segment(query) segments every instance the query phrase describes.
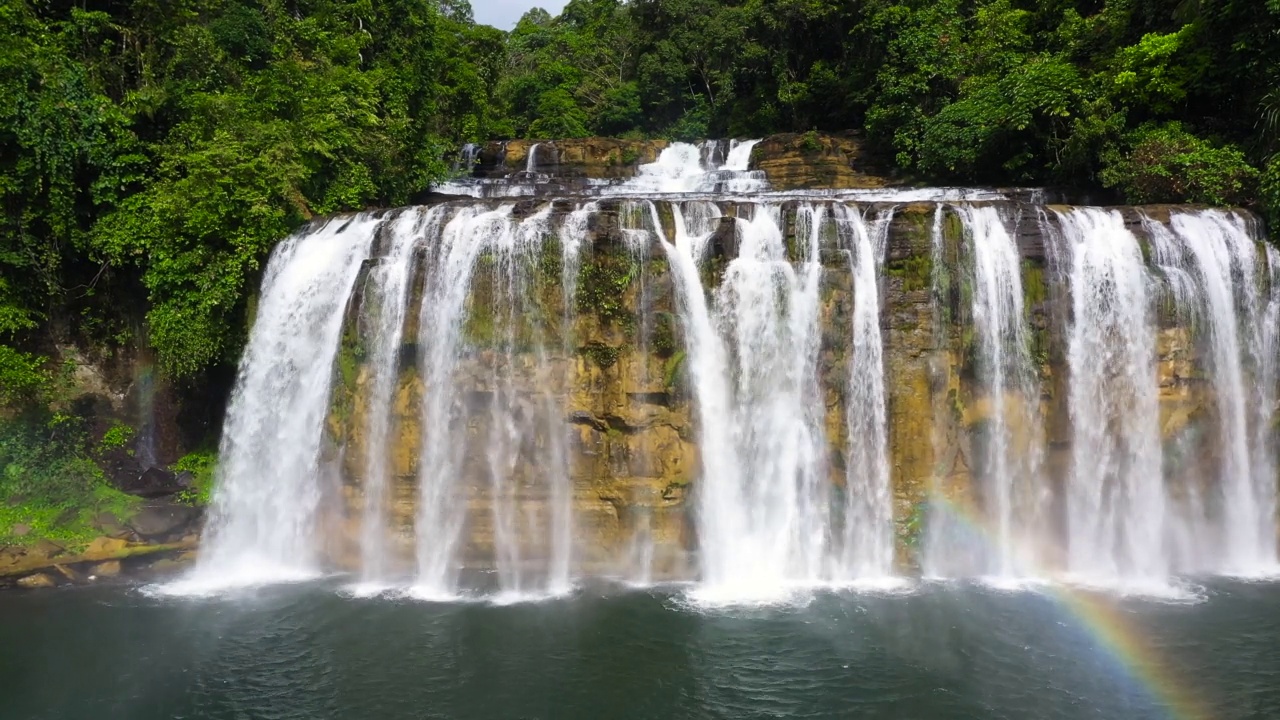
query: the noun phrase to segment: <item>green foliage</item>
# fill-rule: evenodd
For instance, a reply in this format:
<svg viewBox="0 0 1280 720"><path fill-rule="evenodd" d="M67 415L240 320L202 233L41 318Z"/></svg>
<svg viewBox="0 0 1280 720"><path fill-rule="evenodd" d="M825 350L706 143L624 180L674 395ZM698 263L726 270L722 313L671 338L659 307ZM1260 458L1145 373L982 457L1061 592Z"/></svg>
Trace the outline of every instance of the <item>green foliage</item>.
<svg viewBox="0 0 1280 720"><path fill-rule="evenodd" d="M1280 153L1271 157L1262 172L1259 188L1260 203L1266 215L1269 222L1273 228L1280 227Z"/></svg>
<svg viewBox="0 0 1280 720"><path fill-rule="evenodd" d="M922 181L1058 184L1121 187L1114 157L1130 153L1138 130L1178 122L1193 136L1213 140L1212 149L1175 166L1194 175L1180 196L1235 203L1253 199L1257 179L1243 166L1260 167L1280 148L1280 42L1280 5L1236 3L1163 9L1149 3L1028 3L1017 0L863 0L858 2L726 0L573 0L557 18L539 10L526 15L508 39L508 63L499 93L516 133L537 135L598 133L657 136L685 140L709 136L802 132L801 151L819 152L815 131L863 127L873 149Z"/></svg>
<svg viewBox="0 0 1280 720"><path fill-rule="evenodd" d="M43 367L43 360L37 356L16 350L6 345L0 344L0 405L17 404L37 398L48 386L49 378Z"/></svg>
<svg viewBox="0 0 1280 720"><path fill-rule="evenodd" d="M1280 213L1280 42L1280 3L1026 2L1022 0L775 0L571 0L555 18L542 10L529 11L510 33L474 24L466 0L192 0L180 3L53 3L0 0L0 249L0 403L31 400L49 391L34 331L55 320L108 345L129 343L141 314L160 365L171 375L192 375L236 357L247 328L248 302L272 245L315 215L405 202L446 175L445 152L463 142L508 136L577 137L594 134L681 139L797 132L803 153L822 150L815 131L863 129L873 154L891 159L912 179L937 182L1044 183L1114 188L1130 199L1258 204L1274 221ZM606 320L613 316L607 281L584 303Z"/></svg>
<svg viewBox="0 0 1280 720"><path fill-rule="evenodd" d="M599 251L584 257L580 267L576 286L575 305L580 312L594 313L601 322L608 324L634 322L632 315L625 302L625 293L639 274L640 267L628 253L620 251Z"/></svg>
<svg viewBox="0 0 1280 720"><path fill-rule="evenodd" d="M1104 184L1120 191L1130 202L1191 202L1225 205L1246 204L1252 200L1251 194L1259 174L1247 161L1243 153L1237 148L1216 146L1187 132L1176 122L1157 126L1145 126L1127 137L1127 150L1107 154L1100 176Z"/></svg>
<svg viewBox="0 0 1280 720"><path fill-rule="evenodd" d="M2 0L0 7L0 162L0 277L0 341L15 340L0 359L0 373L29 388L35 358L18 352L40 309L89 314L83 328L101 327L107 342L127 341L111 324L112 298L147 297L148 336L162 366L173 375L189 375L235 356L245 330L246 300L274 243L313 215L383 204L401 204L445 174L444 150L460 142L481 139L503 125L495 95L506 50L501 32L473 25L465 2L448 7L429 0L391 0L372 4L359 0L197 0L187 3L102 5L100 10L19 0Z"/></svg>
<svg viewBox="0 0 1280 720"><path fill-rule="evenodd" d="M100 453L125 448L134 436L135 432L133 428L120 422L116 422L104 433L98 444L98 450Z"/></svg>
<svg viewBox="0 0 1280 720"><path fill-rule="evenodd" d="M209 505L214 485L217 456L216 452L208 450L203 450L190 453L179 459L174 465L172 470L179 473L184 472L192 473L192 485L177 496L180 501L189 504L200 506Z"/></svg>
<svg viewBox="0 0 1280 720"><path fill-rule="evenodd" d="M1195 68L1177 61L1178 52L1192 36L1193 25L1185 25L1179 31L1172 33L1147 33L1137 44L1120 49L1115 56L1116 71L1113 80L1114 92L1136 105L1145 106L1156 112L1169 112L1187 96L1188 87L1194 78Z"/></svg>
<svg viewBox="0 0 1280 720"><path fill-rule="evenodd" d="M819 153L822 149L822 144L816 131L811 130L800 137L800 146L802 152L810 155Z"/></svg>
<svg viewBox="0 0 1280 720"><path fill-rule="evenodd" d="M77 421L66 416L55 416L41 421L29 418L0 422L0 544L24 544L44 538L67 544L86 543L100 533L93 525L97 513L109 512L124 521L139 501L111 487L102 471L85 452L84 432ZM14 533L14 525L25 525L30 531L20 536Z"/></svg>
<svg viewBox="0 0 1280 720"><path fill-rule="evenodd" d="M621 349L617 347L606 345L600 343L592 342L580 348L579 352L589 359L602 369L607 369L613 366L617 361L621 353Z"/></svg>

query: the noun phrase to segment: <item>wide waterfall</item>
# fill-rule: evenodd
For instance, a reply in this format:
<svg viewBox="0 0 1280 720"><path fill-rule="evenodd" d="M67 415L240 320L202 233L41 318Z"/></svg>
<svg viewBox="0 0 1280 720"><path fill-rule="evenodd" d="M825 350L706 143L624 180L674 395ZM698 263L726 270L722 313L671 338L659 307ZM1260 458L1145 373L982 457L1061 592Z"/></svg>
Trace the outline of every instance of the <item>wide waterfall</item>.
<svg viewBox="0 0 1280 720"><path fill-rule="evenodd" d="M351 574L353 593L395 592L432 600L479 594L518 599L564 594L588 576L638 583L693 580L701 600L737 602L774 598L802 588L880 585L912 576L1053 580L1158 592L1196 574L1262 575L1277 571L1275 418L1280 326L1280 264L1247 214L1219 210L1047 206L1035 192L954 189L774 190L755 164L755 140L670 145L625 178L560 178L563 153L554 142L531 144L505 177L454 180L435 204L318 220L281 243L272 255L224 430L213 510L198 565L173 591L243 585L338 572ZM478 150L469 147L464 166L477 167Z"/></svg>

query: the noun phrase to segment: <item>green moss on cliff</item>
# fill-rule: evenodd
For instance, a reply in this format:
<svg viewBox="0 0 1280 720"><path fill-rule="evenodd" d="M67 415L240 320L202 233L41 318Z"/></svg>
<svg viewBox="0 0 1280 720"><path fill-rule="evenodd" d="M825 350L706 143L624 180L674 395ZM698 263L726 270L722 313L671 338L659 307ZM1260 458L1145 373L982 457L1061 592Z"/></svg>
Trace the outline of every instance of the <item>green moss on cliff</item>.
<svg viewBox="0 0 1280 720"><path fill-rule="evenodd" d="M0 422L0 545L23 545L49 539L74 551L102 532L94 523L99 514L109 513L122 522L132 515L141 500L121 492L110 485L105 474L86 449L91 446L80 421L72 417L57 414L46 418L22 418Z"/></svg>
<svg viewBox="0 0 1280 720"><path fill-rule="evenodd" d="M210 450L202 450L187 454L178 460L173 467L174 472L189 472L192 477L192 483L190 487L178 495L178 500L191 505L203 506L209 503L213 488L217 456L216 451Z"/></svg>
<svg viewBox="0 0 1280 720"><path fill-rule="evenodd" d="M626 325L628 320L634 323L633 312L626 302L626 294L640 273L640 266L631 255L620 248L598 249L583 256L579 271L575 296L575 306L580 313L593 313L603 325Z"/></svg>
<svg viewBox="0 0 1280 720"><path fill-rule="evenodd" d="M1025 306L1028 312L1035 307L1045 302L1047 298L1047 291L1044 278L1044 266L1030 261L1022 261L1022 277Z"/></svg>
<svg viewBox="0 0 1280 720"><path fill-rule="evenodd" d="M913 504L910 514L897 523L897 532L899 544L908 551L911 556L919 552L926 529L926 523L928 516L929 506L927 501L922 500Z"/></svg>
<svg viewBox="0 0 1280 720"><path fill-rule="evenodd" d="M468 310L462 326L462 337L469 344L476 347L489 347L497 343L497 330L492 308L489 304L475 304Z"/></svg>
<svg viewBox="0 0 1280 720"><path fill-rule="evenodd" d="M666 361L664 368L664 387L669 391L677 389L683 368L686 355L685 351L679 350Z"/></svg>
<svg viewBox="0 0 1280 720"><path fill-rule="evenodd" d="M671 357L679 348L677 336L677 326L675 317L672 313L658 312L654 314L649 337L649 347L653 354L662 358Z"/></svg>
<svg viewBox="0 0 1280 720"><path fill-rule="evenodd" d="M608 369L617 363L621 353L621 348L611 346L600 343L590 343L579 348L579 352L593 362L602 369Z"/></svg>
<svg viewBox="0 0 1280 720"><path fill-rule="evenodd" d="M932 262L928 255L918 255L914 254L905 258L891 261L886 266L886 272L890 277L899 279L902 283L903 292L909 292L929 289L932 283Z"/></svg>

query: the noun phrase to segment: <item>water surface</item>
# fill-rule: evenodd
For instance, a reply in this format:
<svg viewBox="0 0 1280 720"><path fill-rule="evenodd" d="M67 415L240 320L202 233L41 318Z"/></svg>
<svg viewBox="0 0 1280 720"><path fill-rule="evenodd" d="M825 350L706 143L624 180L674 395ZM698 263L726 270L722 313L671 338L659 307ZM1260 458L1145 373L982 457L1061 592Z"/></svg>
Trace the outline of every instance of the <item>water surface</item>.
<svg viewBox="0 0 1280 720"><path fill-rule="evenodd" d="M599 585L553 601L504 605L350 598L334 582L276 586L229 598L161 599L121 586L0 595L0 718L79 718L145 720L164 718L583 718L1156 718L1185 716L1185 708L1165 706L1152 686L1174 681L1214 718L1280 717L1280 584L1222 582L1205 587L1200 603L1108 600L1130 630L1146 638L1160 667L1132 668L1047 592L999 591L971 585L924 585L904 593L820 593L787 605L703 609L691 605L680 588L638 591Z"/></svg>

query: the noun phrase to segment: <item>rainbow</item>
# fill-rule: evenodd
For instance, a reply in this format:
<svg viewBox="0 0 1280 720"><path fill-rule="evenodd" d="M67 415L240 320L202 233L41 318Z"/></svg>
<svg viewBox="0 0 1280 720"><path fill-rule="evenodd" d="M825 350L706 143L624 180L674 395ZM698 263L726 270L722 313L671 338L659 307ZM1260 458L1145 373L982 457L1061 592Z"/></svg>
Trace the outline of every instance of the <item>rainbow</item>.
<svg viewBox="0 0 1280 720"><path fill-rule="evenodd" d="M1079 629L1091 638L1097 648L1124 678L1142 690L1154 704L1163 709L1175 720L1211 720L1215 715L1207 704L1194 694L1192 685L1161 659L1151 644L1104 595L1057 583L1047 583L1038 588ZM945 510L951 519L959 520L972 535L989 545L995 545L980 513L939 495L930 499L932 506Z"/></svg>

